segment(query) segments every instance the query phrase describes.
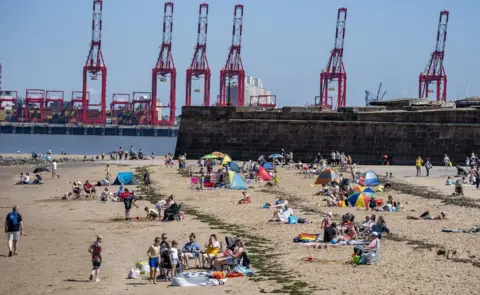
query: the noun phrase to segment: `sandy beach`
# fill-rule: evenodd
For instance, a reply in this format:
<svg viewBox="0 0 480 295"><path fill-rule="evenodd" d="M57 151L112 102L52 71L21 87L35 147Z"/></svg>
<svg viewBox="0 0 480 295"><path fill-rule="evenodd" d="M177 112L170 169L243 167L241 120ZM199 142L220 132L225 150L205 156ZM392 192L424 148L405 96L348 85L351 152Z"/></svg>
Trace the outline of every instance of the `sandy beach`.
<svg viewBox="0 0 480 295"><path fill-rule="evenodd" d="M326 207L323 197L313 195L319 190L311 185L315 179L305 178L292 169L279 168L280 188L266 188L261 184L252 184L248 191L254 202L246 205L235 204L241 197L240 191L228 190L198 191L190 189L190 180L177 172L177 168L166 168L161 160L150 161L124 161L111 163L113 175L120 171L133 171L140 166L148 166L156 193L164 195L174 194L177 202L187 205L185 220L181 222L139 221L124 221L123 216L123 203L101 203L94 200L66 201L59 198L70 190L74 179L97 181L104 176L105 163L61 163L58 167L59 179L51 179L49 173L44 173L45 184L40 186L28 185L13 185L20 172L33 172L32 167L0 167L1 205L0 215L4 218L13 205L18 205L25 222L25 235L20 239L19 255L7 259L6 234L0 252L1 284L5 294L157 294L164 291L173 294L210 294L214 292L242 294L277 293L306 294L340 294L363 293L392 294L478 294L478 288L473 278L480 276L480 251L477 246L480 239L478 234L456 233L441 233L442 228L470 228L476 224L480 208L480 193L472 187L466 187L464 199L458 200L451 196L453 188L444 185L446 175L455 176L455 168L434 167L430 177L415 177L415 167L392 166L394 191L377 194L384 199L390 194L404 205L403 211L396 213L382 213L392 233L383 237L379 265L353 267L345 262L351 260L352 246L316 250L291 242L300 233L320 233L320 220L330 210L337 218L348 211L354 213L357 220L362 220L368 212L355 208ZM146 252L155 237L165 233L183 246L192 231L196 234L198 242L203 246L210 233L216 233L222 241L226 235L238 235L247 241L246 246L252 260L252 267L260 274L252 278L232 278L224 286L210 287L168 287L167 283L149 284L147 280L127 280L126 276L137 260L146 260ZM310 220L311 224L281 225L267 222L273 212L260 207L267 202L272 203L280 195L286 196L294 206L295 214ZM87 248L97 234L103 234L104 260L101 270L101 282L92 283L87 280L92 266ZM446 210L448 219L439 221L424 221L406 220L407 215L417 216L428 209L434 215ZM364 171L371 169L381 175L385 175L385 167L360 167ZM140 209L150 204L147 199L138 202ZM145 217L144 211L139 209L138 216ZM312 262L303 261L311 255ZM138 214L133 208L133 217Z"/></svg>

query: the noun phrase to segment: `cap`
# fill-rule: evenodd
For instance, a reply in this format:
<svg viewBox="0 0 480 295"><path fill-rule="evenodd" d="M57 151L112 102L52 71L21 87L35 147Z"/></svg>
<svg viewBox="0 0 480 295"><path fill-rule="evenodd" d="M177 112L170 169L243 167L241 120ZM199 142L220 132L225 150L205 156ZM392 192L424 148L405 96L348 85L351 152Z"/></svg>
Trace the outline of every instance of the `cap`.
<svg viewBox="0 0 480 295"><path fill-rule="evenodd" d="M333 216L332 212L328 212L327 215L331 217Z"/></svg>
<svg viewBox="0 0 480 295"><path fill-rule="evenodd" d="M374 231L374 232L371 233L371 235L376 236L378 236L378 233Z"/></svg>

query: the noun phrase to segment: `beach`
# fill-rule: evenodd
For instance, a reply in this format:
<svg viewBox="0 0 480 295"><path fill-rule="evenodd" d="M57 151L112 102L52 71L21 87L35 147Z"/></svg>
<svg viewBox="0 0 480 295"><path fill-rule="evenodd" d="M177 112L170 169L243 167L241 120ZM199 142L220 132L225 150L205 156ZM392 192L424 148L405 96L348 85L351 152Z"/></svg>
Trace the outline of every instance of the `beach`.
<svg viewBox="0 0 480 295"><path fill-rule="evenodd" d="M125 221L123 203L102 203L95 200L61 200L61 196L70 191L74 180L95 182L103 178L106 163L60 163L57 168L61 178L51 179L49 173L44 173L45 185L13 185L21 172L33 172L32 167L0 167L0 184L3 189L0 195L2 219L14 205L18 205L25 223L25 234L20 240L19 255L7 259L6 234L0 252L1 284L5 294L156 294L163 291L172 294L210 294L214 292L242 294L279 293L304 294L339 294L364 293L391 294L478 294L478 287L472 278L480 276L480 255L478 234L440 232L444 228L470 228L474 226L480 209L480 194L472 187L465 187L465 198L455 201L451 195L453 188L444 185L447 175L455 175L455 168L434 167L430 177L415 177L415 167L391 166L393 190L377 194L385 200L390 194L404 206L401 212L375 213L384 216L391 233L381 239L380 264L355 266L349 265L353 246L313 249L291 241L301 233L321 233L320 223L326 213L331 211L337 221L343 213L352 212L358 221L371 212L356 208L325 207L323 197L314 195L320 188L311 186L315 178L305 178L293 169L279 168L280 188L268 188L259 183L249 184L248 191L254 202L238 206L237 201L242 198L240 191L223 189L199 191L191 189L190 179L179 174L176 167L166 168L162 159L152 161L111 161L112 173L149 169L156 197L174 194L176 202L185 205L185 220L168 222L138 220ZM252 260L251 266L259 275L251 278L231 278L224 286L201 287L170 287L164 282L154 285L144 279L130 280L125 277L137 260L145 260L147 250L154 238L166 232L170 240L176 239L182 248L191 232L196 234L198 243L203 246L211 233L216 233L223 242L225 236L237 235L246 241L246 247ZM312 223L292 225L271 223L272 210L260 208L267 202L272 203L280 196L285 196L291 204L296 215L307 218ZM87 280L91 269L91 259L87 249L97 233L103 235L104 261L100 273L101 282L92 283ZM427 209L435 216L442 211L447 212L447 220L406 220L407 215L418 216ZM144 206L153 206L148 199L138 201L139 211L133 208L131 216L145 217ZM382 166L361 166L362 171L372 169L383 177L386 168ZM311 261L305 262L306 257L312 257ZM116 191L116 186L111 186L111 191Z"/></svg>

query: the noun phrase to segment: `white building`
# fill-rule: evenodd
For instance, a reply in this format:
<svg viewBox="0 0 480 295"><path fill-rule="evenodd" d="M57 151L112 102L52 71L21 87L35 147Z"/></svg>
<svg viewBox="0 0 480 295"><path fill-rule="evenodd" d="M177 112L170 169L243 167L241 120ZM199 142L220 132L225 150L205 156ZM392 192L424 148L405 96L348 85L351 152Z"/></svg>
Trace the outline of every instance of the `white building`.
<svg viewBox="0 0 480 295"><path fill-rule="evenodd" d="M245 76L245 92L244 99L245 99L244 103L247 107L249 104L255 105L259 103L264 104L274 104L277 102L273 101L272 92L264 88L263 87L263 80L259 79L252 76ZM237 96L238 92L237 91L238 86L234 83L231 83L230 88L230 94L232 105L237 105L238 101ZM256 97L260 95L265 95L268 97L264 97L260 98Z"/></svg>

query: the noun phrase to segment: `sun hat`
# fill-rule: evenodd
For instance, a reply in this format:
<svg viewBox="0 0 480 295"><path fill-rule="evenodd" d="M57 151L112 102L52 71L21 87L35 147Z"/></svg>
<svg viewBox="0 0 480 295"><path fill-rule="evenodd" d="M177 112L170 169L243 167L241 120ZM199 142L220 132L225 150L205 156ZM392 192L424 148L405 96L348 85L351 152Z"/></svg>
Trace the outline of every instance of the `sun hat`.
<svg viewBox="0 0 480 295"><path fill-rule="evenodd" d="M378 237L378 233L374 231L374 232L371 233L371 235L376 236Z"/></svg>
<svg viewBox="0 0 480 295"><path fill-rule="evenodd" d="M328 212L327 215L328 216L332 217L333 216L332 212Z"/></svg>

